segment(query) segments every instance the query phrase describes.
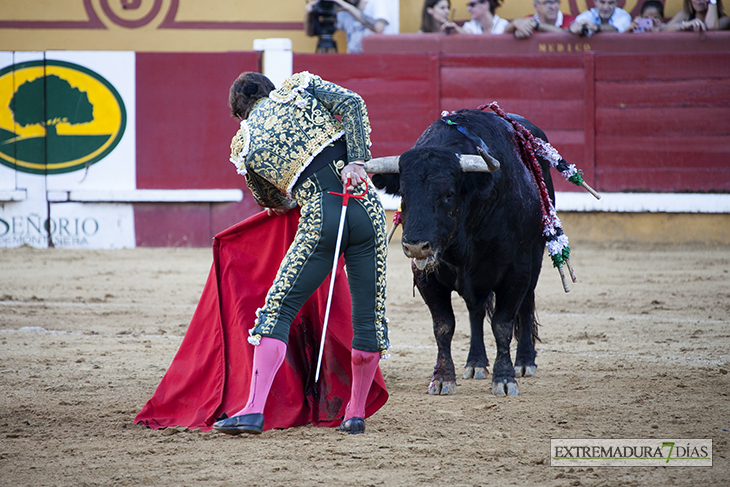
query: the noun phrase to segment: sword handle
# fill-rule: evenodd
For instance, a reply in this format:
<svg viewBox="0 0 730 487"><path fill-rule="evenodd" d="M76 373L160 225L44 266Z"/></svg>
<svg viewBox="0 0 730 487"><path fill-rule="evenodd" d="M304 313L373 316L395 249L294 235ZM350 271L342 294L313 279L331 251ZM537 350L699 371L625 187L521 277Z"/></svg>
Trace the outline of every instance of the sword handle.
<svg viewBox="0 0 730 487"><path fill-rule="evenodd" d="M343 206L347 206L348 202L350 198L357 199L363 199L369 188L367 181L363 180L363 182L365 185L365 192L360 195L355 195L345 191L343 193L339 193L330 191L328 193L333 195L342 196L343 198ZM348 176L348 183L350 179Z"/></svg>

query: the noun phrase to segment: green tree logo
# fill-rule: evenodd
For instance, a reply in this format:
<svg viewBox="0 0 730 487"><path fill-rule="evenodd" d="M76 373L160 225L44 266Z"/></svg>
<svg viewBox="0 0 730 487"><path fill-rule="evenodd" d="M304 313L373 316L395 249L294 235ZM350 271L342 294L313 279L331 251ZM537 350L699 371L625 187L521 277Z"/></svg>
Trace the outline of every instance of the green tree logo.
<svg viewBox="0 0 730 487"><path fill-rule="evenodd" d="M56 127L58 123L79 124L93 121L93 105L89 102L87 93L83 92L77 88L72 88L68 81L56 75L49 75L22 84L11 98L10 108L14 115L15 122L21 126L39 124L45 127L47 137L57 136ZM48 99L46 104L35 104L33 100L44 99L46 91L55 95ZM25 107L24 110L15 111L12 107Z"/></svg>
<svg viewBox="0 0 730 487"><path fill-rule="evenodd" d="M10 66L0 70L0 163L22 172L37 174L53 174L66 173L84 169L102 160L117 146L123 135L126 127L126 111L122 98L114 87L100 75L84 67L64 61L46 60L28 62Z"/></svg>

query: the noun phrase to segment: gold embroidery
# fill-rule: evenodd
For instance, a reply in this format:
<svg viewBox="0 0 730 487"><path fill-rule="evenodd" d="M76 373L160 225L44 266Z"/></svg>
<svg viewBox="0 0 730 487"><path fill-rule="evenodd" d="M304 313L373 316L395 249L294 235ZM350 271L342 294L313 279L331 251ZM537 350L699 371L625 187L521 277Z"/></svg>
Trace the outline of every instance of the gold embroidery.
<svg viewBox="0 0 730 487"><path fill-rule="evenodd" d="M299 225L295 238L280 266L272 287L267 295L265 308L261 312L256 324L255 333L266 335L270 335L275 327L279 309L283 300L291 289L307 259L313 252L321 237L323 223L321 190L308 178L304 183L295 190L295 196L301 207L301 213Z"/></svg>
<svg viewBox="0 0 730 487"><path fill-rule="evenodd" d="M376 261L377 268L376 291L375 314L375 328L378 347L381 352L385 352L390 348L388 324L388 320L385 316L386 288L387 288L386 273L387 252L388 248L386 235L387 231L386 217L379 197L373 188L372 182L368 178L368 183L369 189L362 203L373 223L375 231Z"/></svg>
<svg viewBox="0 0 730 487"><path fill-rule="evenodd" d="M281 264L273 285L266 298L266 305L257 316L252 334L271 335L279 316L278 311L282 302L295 283L302 268L322 237L323 220L322 193L320 186L311 179L307 179L294 190L294 196L301 208L301 216L298 230L290 249ZM382 353L390 348L388 333L388 321L385 317L387 244L386 234L387 228L385 212L370 180L368 180L369 189L362 200L358 200L362 204L373 223L375 233L376 263L375 336L378 348ZM333 163L338 172L346 165L345 161L339 159ZM364 194L365 186L359 186L354 194Z"/></svg>
<svg viewBox="0 0 730 487"><path fill-rule="evenodd" d="M250 172L255 172L284 194L290 191L298 175L315 155L344 132L347 140L348 160L370 160L370 127L366 107L361 97L355 93L308 73L298 73L285 82L283 86L255 105L247 120L248 125L250 152L246 155L245 168ZM236 147L243 147L244 141L234 140ZM342 122L333 116L340 115ZM238 134L234 139L243 137Z"/></svg>
<svg viewBox="0 0 730 487"><path fill-rule="evenodd" d="M239 129L233 138L230 145L231 151L230 161L235 165L239 174L246 175L245 158L249 150L249 143L250 139L246 122L242 121Z"/></svg>

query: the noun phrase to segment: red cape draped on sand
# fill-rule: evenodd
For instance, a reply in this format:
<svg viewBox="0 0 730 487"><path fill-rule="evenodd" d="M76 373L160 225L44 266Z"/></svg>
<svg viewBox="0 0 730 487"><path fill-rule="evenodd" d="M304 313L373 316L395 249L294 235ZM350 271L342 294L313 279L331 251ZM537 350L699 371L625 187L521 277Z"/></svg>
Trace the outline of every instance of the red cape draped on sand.
<svg viewBox="0 0 730 487"><path fill-rule="evenodd" d="M263 211L216 235L213 246L214 261L198 305L179 349L151 399L147 402L134 421L155 429L177 426L210 430L215 420L223 414L232 415L244 406L248 395L254 347L247 342L248 331L253 325L256 309L262 305L282 259L294 237L299 217L298 211L292 210L281 216L270 217ZM351 376L350 355L352 336L350 295L342 259L340 259L332 301L320 379L315 385L314 378L330 280L329 276L303 307L292 325L286 359L276 375L265 409L265 430L311 424L332 427L340 425L350 393ZM372 415L387 401L388 393L379 368L367 398L366 416Z"/></svg>

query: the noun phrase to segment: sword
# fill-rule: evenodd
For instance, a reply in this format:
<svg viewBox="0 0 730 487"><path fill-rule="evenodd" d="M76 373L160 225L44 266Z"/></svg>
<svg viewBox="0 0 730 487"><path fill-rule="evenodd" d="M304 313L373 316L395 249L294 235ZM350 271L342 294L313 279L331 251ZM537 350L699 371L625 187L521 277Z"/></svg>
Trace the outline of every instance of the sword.
<svg viewBox="0 0 730 487"><path fill-rule="evenodd" d="M335 250L328 295L319 352L314 382L318 382L323 354L324 347L334 287L335 277L339 258L339 254L344 226L348 202L350 198L358 199L362 199L368 190L367 181L362 181L366 184L365 191L362 195L358 196L353 195L344 190L344 193L329 192L329 194L342 196L343 201L339 226ZM348 176L348 186L350 178Z"/></svg>

